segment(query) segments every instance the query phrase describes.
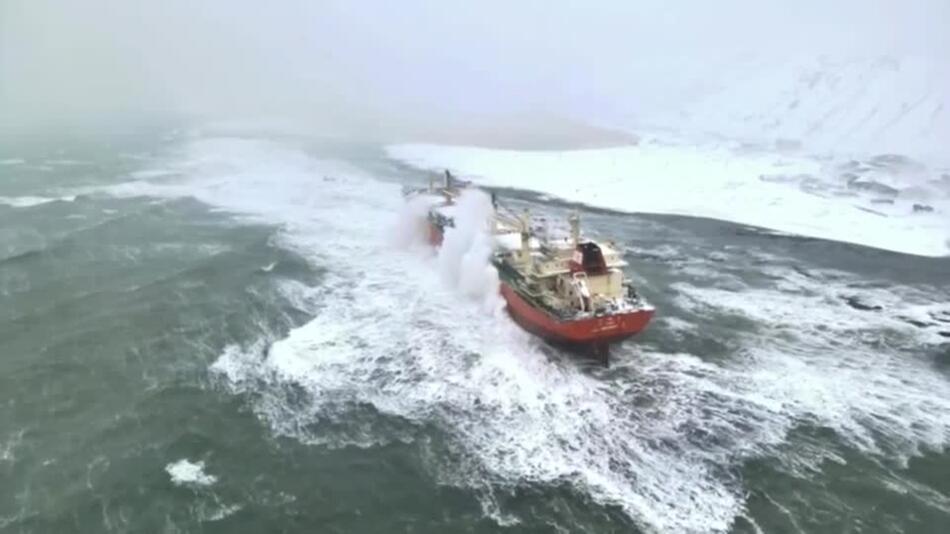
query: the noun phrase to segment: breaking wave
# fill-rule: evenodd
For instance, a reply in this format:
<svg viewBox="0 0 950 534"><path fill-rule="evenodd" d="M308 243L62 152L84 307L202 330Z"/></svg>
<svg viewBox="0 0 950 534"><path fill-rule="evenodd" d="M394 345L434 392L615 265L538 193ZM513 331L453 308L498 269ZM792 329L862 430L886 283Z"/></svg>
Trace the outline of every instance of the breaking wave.
<svg viewBox="0 0 950 534"><path fill-rule="evenodd" d="M489 195L477 190L463 192L454 207L454 226L446 229L443 242L438 252L438 260L439 270L446 282L460 290L462 294L478 299L485 311L496 314L503 309L503 302L499 294L499 280L497 271L490 263L492 244L489 226L493 211Z"/></svg>
<svg viewBox="0 0 950 534"><path fill-rule="evenodd" d="M732 311L764 325L760 334L750 334L729 362L711 362L693 354L663 352L645 345L619 355L619 364L609 371L586 372L577 364L550 358L536 340L515 327L488 299L497 282L486 269L486 241L466 223L446 234L446 248L435 257L410 247L420 208L404 207L398 189L339 162L318 160L291 146L245 139L211 139L191 142L172 158L175 181L133 182L112 190L119 195L191 196L239 216L281 225L280 243L328 270L319 287L287 282L279 290L314 318L282 339L249 347L229 346L211 368L235 392L250 392L255 410L274 432L314 444L369 447L395 440L411 442L433 425L447 437L447 449L428 452L432 473L439 481L475 489L565 483L601 503L616 505L643 528L667 532L727 531L746 500L737 468L747 458L776 453L795 423L815 419L848 437L855 446L885 453L912 454L920 447L946 445L950 418L950 392L945 382L927 373L923 363L900 358L886 346L880 353L831 344L855 325L831 320L840 310L806 291L730 293L692 286L676 286L680 307L696 312L692 319L678 321L676 332L688 332L706 310ZM483 502L487 514L506 524L516 520L492 496ZM465 200L476 227L483 199ZM870 431L895 439L885 449ZM800 455L788 461L798 466Z"/></svg>

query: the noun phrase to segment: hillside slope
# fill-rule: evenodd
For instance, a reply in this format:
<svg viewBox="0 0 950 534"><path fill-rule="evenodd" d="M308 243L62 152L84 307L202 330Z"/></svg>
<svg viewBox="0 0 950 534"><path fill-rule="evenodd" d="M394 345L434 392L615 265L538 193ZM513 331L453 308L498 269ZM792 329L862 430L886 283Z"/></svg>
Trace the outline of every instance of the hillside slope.
<svg viewBox="0 0 950 534"><path fill-rule="evenodd" d="M650 121L680 131L710 134L751 142L779 143L784 146L800 146L808 151L865 154L897 153L944 164L950 161L950 67L925 58L882 58L847 60L822 57L786 61L762 60L748 61L719 70L713 84L717 89L705 91L677 113L668 113L655 117Z"/></svg>

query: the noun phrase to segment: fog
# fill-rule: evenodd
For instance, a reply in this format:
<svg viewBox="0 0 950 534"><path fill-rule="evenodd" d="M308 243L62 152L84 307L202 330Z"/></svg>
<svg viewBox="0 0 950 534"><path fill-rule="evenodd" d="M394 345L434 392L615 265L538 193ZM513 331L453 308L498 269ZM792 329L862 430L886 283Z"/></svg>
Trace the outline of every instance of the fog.
<svg viewBox="0 0 950 534"><path fill-rule="evenodd" d="M574 2L481 0L477 2L433 1L372 2L287 0L263 3L247 1L1 0L0 11L0 129L13 130L155 118L254 119L264 117L288 119L317 128L384 136L507 116L592 116L616 109L676 108L699 83L714 78L722 65L750 55L772 57L807 54L924 56L944 60L950 49L950 3L943 0L916 1L858 0L777 2L620 1Z"/></svg>

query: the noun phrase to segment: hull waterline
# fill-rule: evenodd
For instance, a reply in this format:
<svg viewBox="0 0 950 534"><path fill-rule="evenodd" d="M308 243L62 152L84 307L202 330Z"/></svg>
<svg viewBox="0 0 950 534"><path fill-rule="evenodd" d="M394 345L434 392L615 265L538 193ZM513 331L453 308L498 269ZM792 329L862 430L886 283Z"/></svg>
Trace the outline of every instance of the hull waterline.
<svg viewBox="0 0 950 534"><path fill-rule="evenodd" d="M624 340L644 330L654 314L654 309L642 309L596 317L567 320L560 320L547 312L532 305L506 283L501 283L501 293L507 304L507 311L517 323L530 332L549 341L580 347L595 347Z"/></svg>

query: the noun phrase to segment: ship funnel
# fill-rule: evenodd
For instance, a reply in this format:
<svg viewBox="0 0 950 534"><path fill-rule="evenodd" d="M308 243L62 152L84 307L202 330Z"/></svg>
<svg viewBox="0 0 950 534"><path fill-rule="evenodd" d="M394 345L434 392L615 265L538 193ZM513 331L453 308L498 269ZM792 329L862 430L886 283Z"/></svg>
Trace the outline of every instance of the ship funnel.
<svg viewBox="0 0 950 534"><path fill-rule="evenodd" d="M580 239L580 219L578 214L575 210L570 216L568 220L569 220L571 234L572 244L575 248L578 246Z"/></svg>

